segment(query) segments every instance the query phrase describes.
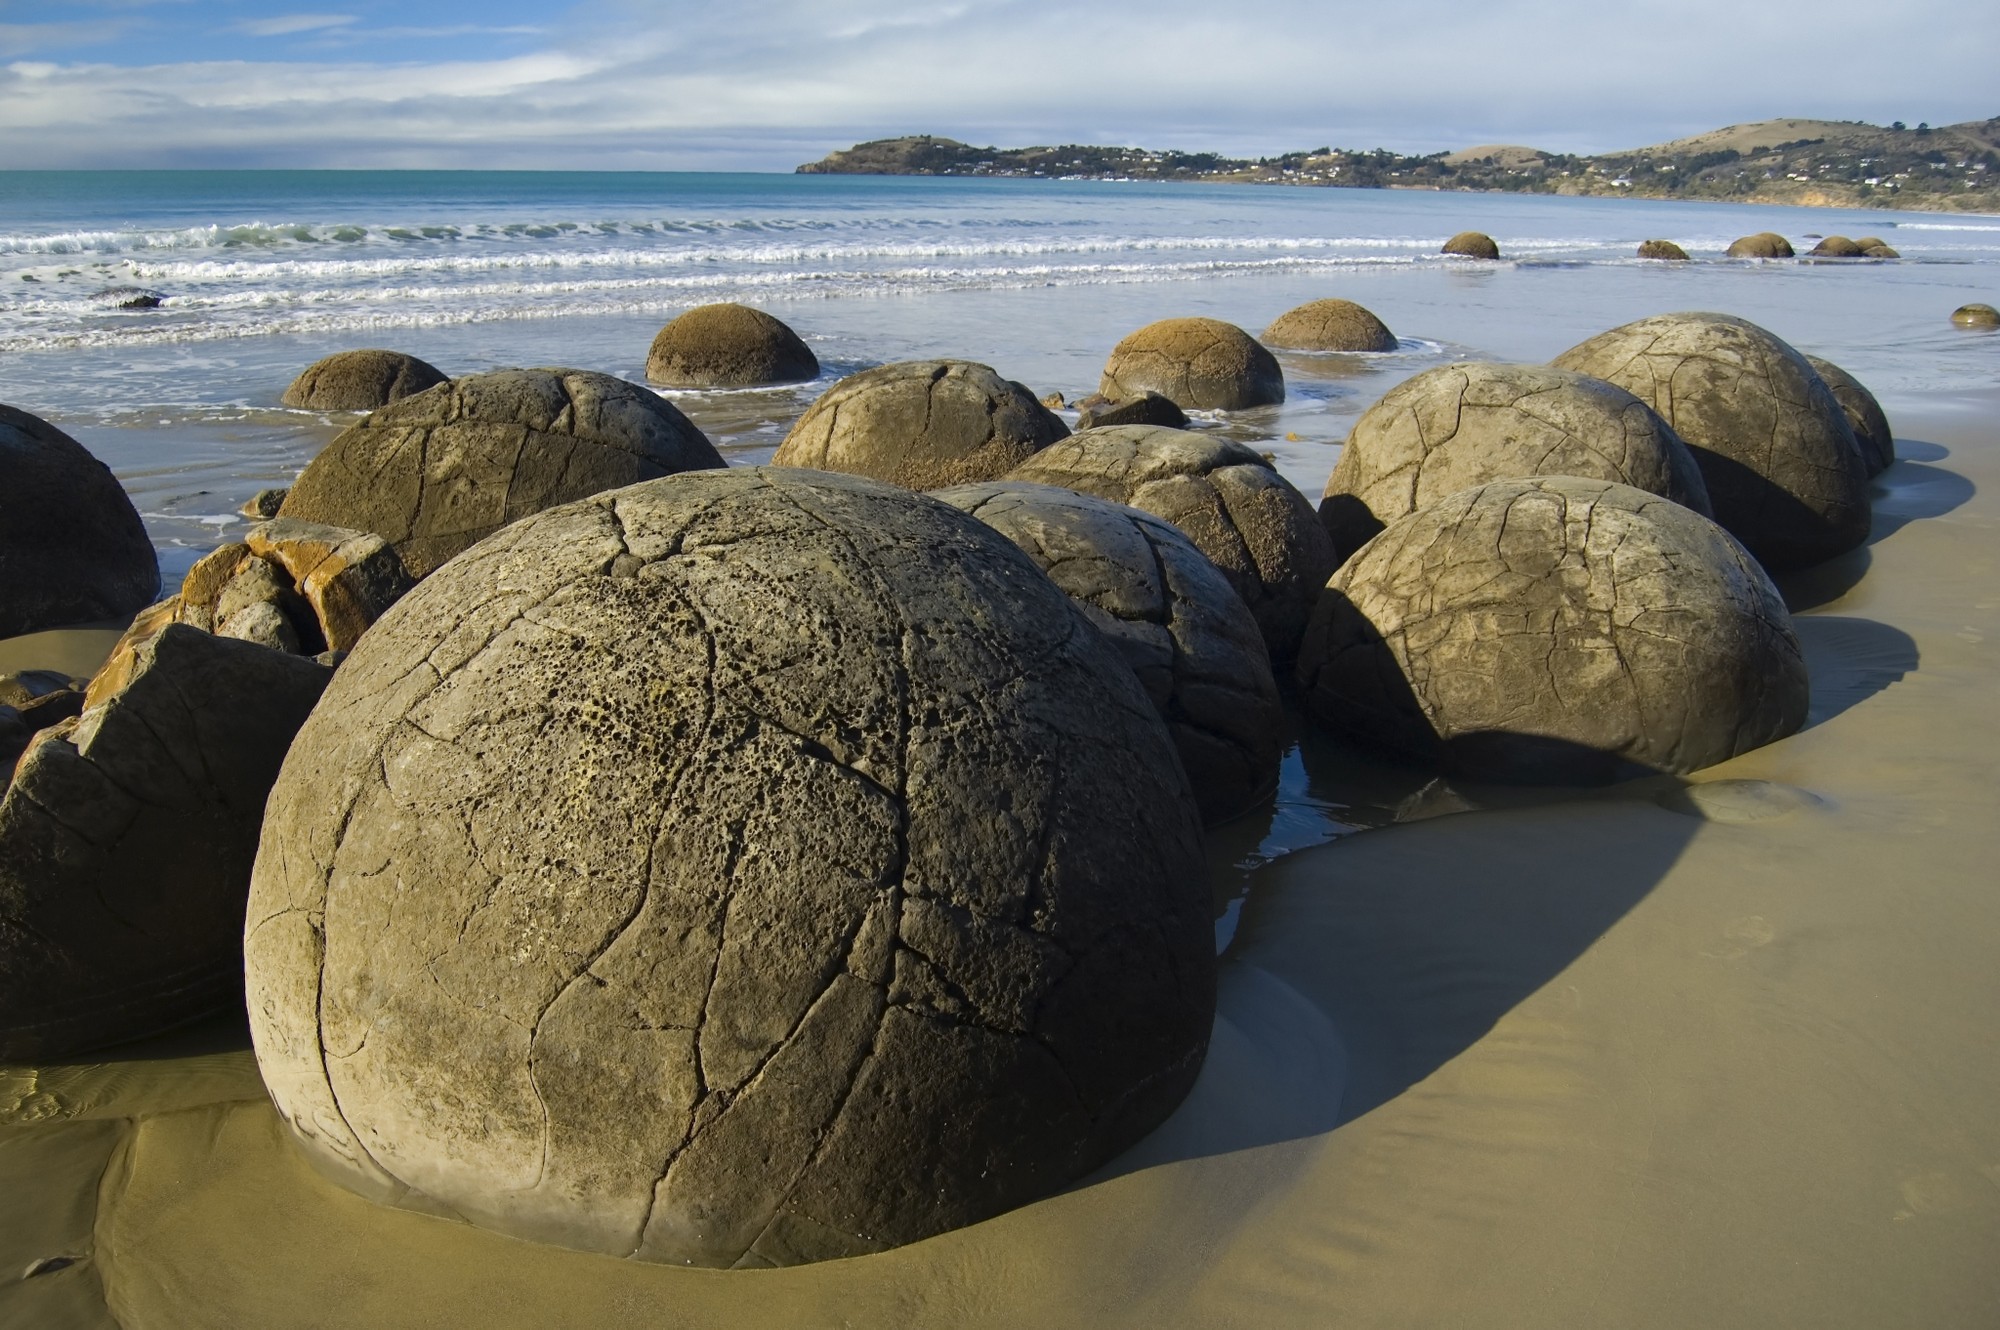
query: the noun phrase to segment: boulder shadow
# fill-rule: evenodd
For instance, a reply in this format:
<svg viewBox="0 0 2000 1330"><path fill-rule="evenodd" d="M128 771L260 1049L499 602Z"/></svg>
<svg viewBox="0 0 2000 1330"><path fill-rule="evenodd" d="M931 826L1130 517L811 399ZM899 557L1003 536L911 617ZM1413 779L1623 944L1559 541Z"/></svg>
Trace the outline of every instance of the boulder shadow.
<svg viewBox="0 0 2000 1330"><path fill-rule="evenodd" d="M1873 518L1868 544L1881 542L1912 521L1943 516L1962 506L1977 493L1974 483L1958 473L1913 460L1899 460L1870 481Z"/></svg>
<svg viewBox="0 0 2000 1330"><path fill-rule="evenodd" d="M1856 617L1805 615L1794 620L1811 681L1811 695L1805 729L1812 729L1886 689L1920 668L1920 652L1914 640L1901 630L1876 621Z"/></svg>

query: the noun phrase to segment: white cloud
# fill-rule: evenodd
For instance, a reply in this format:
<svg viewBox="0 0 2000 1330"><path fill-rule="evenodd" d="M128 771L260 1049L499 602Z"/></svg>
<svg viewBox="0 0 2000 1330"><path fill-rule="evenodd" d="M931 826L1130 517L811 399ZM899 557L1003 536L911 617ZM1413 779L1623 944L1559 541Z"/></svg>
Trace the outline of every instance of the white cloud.
<svg viewBox="0 0 2000 1330"><path fill-rule="evenodd" d="M291 14L262 19L243 20L231 26L231 30L259 37L272 37L346 27L358 21L355 15L340 14Z"/></svg>

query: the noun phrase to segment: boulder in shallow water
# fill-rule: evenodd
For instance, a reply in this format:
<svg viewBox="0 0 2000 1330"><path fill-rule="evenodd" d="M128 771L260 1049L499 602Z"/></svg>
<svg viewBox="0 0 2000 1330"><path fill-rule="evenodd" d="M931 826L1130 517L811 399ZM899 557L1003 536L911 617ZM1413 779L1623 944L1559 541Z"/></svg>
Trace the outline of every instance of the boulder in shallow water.
<svg viewBox="0 0 2000 1330"><path fill-rule="evenodd" d="M1795 250L1786 238L1773 232L1761 232L1739 238L1731 244L1725 252L1727 257L1765 259L1794 257Z"/></svg>
<svg viewBox="0 0 2000 1330"><path fill-rule="evenodd" d="M1473 230L1452 235L1440 249L1443 254L1482 260L1496 260L1500 258L1500 252L1496 242L1488 235Z"/></svg>
<svg viewBox="0 0 2000 1330"><path fill-rule="evenodd" d="M1267 328L1260 339L1266 346L1298 350L1328 352L1387 352L1397 350L1397 338L1375 314L1355 302L1330 298L1312 301L1284 313Z"/></svg>
<svg viewBox="0 0 2000 1330"><path fill-rule="evenodd" d="M1847 237L1835 235L1822 238L1809 253L1809 257L1832 258L1850 258L1863 256L1867 247Z"/></svg>
<svg viewBox="0 0 2000 1330"><path fill-rule="evenodd" d="M1078 430L1119 425L1149 425L1183 428L1189 423L1184 411L1170 399L1158 393L1149 391L1124 401L1114 401L1097 393L1079 403Z"/></svg>
<svg viewBox="0 0 2000 1330"><path fill-rule="evenodd" d="M1981 329L2000 328L2000 310L1991 305L1976 302L1963 305L1954 310L1950 317L1953 324L1962 328Z"/></svg>
<svg viewBox="0 0 2000 1330"><path fill-rule="evenodd" d="M1128 335L1113 348L1101 375L1099 392L1121 402L1151 391L1163 395L1182 408L1235 410L1279 403L1286 397L1282 371L1272 353L1238 326L1218 320L1196 317L1159 320Z"/></svg>
<svg viewBox="0 0 2000 1330"><path fill-rule="evenodd" d="M1683 248L1673 241L1662 239L1652 239L1641 242L1637 250L1637 257L1644 259L1671 261L1689 261L1689 256Z"/></svg>
<svg viewBox="0 0 2000 1330"><path fill-rule="evenodd" d="M332 354L308 366L286 389L280 401L289 408L326 411L371 411L449 381L448 376L429 363L405 353L382 349L359 349Z"/></svg>
<svg viewBox="0 0 2000 1330"><path fill-rule="evenodd" d="M819 375L819 364L813 352L788 325L768 313L736 303L722 302L692 308L667 323L651 342L645 374L650 382L677 388L735 388L809 381Z"/></svg>
<svg viewBox="0 0 2000 1330"><path fill-rule="evenodd" d="M1840 367L1820 358L1808 355L1804 357L1831 390L1855 436L1868 474L1874 477L1895 461L1893 436L1884 411L1866 387Z"/></svg>

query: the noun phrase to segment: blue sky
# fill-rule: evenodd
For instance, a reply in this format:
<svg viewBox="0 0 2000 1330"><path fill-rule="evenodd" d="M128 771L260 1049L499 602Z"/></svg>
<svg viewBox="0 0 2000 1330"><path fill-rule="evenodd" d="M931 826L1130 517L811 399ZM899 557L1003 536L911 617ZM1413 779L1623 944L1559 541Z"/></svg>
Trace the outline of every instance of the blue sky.
<svg viewBox="0 0 2000 1330"><path fill-rule="evenodd" d="M1264 153L1328 144L1427 151L1500 141L1582 152L1634 146L1736 122L1782 116L1941 123L2000 115L2000 5L1959 0L1819 0L1811 6L1753 6L1738 0L1685 0L1641 10L1590 0L1491 0L1478 4L1273 0L983 0L548 0L302 0L0 0L0 167L259 166L563 167L782 170L863 138L924 131L1000 145L1074 141Z"/></svg>

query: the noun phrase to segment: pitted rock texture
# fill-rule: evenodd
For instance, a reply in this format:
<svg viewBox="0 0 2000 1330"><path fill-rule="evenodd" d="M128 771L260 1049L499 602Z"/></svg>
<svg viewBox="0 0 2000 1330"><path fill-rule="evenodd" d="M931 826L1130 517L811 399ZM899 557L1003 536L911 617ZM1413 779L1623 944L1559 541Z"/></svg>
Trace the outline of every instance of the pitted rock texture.
<svg viewBox="0 0 2000 1330"><path fill-rule="evenodd" d="M31 414L0 404L0 639L73 623L126 617L152 600L160 588L157 558L137 511L109 469L63 431Z"/></svg>
<svg viewBox="0 0 2000 1330"><path fill-rule="evenodd" d="M651 343L646 370L647 380L666 386L686 388L744 387L809 381L819 375L818 359L793 329L772 315L740 304L725 302L691 308L665 325Z"/></svg>
<svg viewBox="0 0 2000 1330"><path fill-rule="evenodd" d="M117 687L93 688L82 714L33 736L0 803L0 1060L48 1060L156 1032L240 1002L243 912L265 799L289 743L332 672L312 662L168 622L137 646L130 670Z"/></svg>
<svg viewBox="0 0 2000 1330"><path fill-rule="evenodd" d="M1219 571L1181 531L1158 517L1121 504L1051 486L1013 480L943 488L931 494L1000 531L1031 557L1121 652L1168 726L1205 820L1213 825L1243 813L1275 788L1284 739L1284 718L1266 647L1253 616Z"/></svg>
<svg viewBox="0 0 2000 1330"><path fill-rule="evenodd" d="M1375 314L1355 302L1330 298L1310 302L1284 313L1263 332L1261 340L1266 346L1300 350L1330 352L1385 352L1397 350L1397 338Z"/></svg>
<svg viewBox="0 0 2000 1330"><path fill-rule="evenodd" d="M1151 1129L1186 1092L1202 1059L1214 1009L1212 931L1195 808L1163 724L1118 653L1010 541L947 505L866 479L746 467L658 480L540 514L497 533L399 601L348 659L294 747L269 803L245 934L249 1003L259 1065L280 1111L320 1167L364 1195L453 1213L510 1234L642 1259L714 1266L787 1264L878 1250L984 1218L1065 1185Z"/></svg>
<svg viewBox="0 0 2000 1330"><path fill-rule="evenodd" d="M1440 251L1445 254L1484 260L1496 260L1501 256L1496 242L1488 235L1473 230L1456 234L1447 240Z"/></svg>
<svg viewBox="0 0 2000 1330"><path fill-rule="evenodd" d="M409 576L420 579L449 558L505 524L548 507L660 475L726 465L701 431L655 392L607 375L572 369L513 369L468 376L378 410L336 437L300 474L279 509L281 517L378 533L392 545Z"/></svg>
<svg viewBox="0 0 2000 1330"><path fill-rule="evenodd" d="M1642 242L1637 248L1637 257L1644 259L1675 261L1688 261L1689 256L1683 248L1676 243L1666 239L1653 239Z"/></svg>
<svg viewBox="0 0 2000 1330"><path fill-rule="evenodd" d="M1805 359L1831 390L1857 441L1867 473L1873 477L1895 461L1893 433L1880 404L1863 384L1838 366L1808 354Z"/></svg>
<svg viewBox="0 0 2000 1330"><path fill-rule="evenodd" d="M1084 430L1028 460L1005 479L1058 486L1147 511L1175 525L1219 568L1254 616L1275 664L1292 659L1315 600L1336 565L1332 543L1309 502L1265 458L1243 445L1204 434L1158 427L1122 426Z"/></svg>
<svg viewBox="0 0 2000 1330"><path fill-rule="evenodd" d="M286 389L280 401L287 407L327 411L371 411L449 381L448 376L429 363L411 355L386 349L361 349L332 354L308 366Z"/></svg>
<svg viewBox="0 0 2000 1330"><path fill-rule="evenodd" d="M1592 783L1652 772L1691 772L1792 733L1805 719L1809 681L1788 613L1768 577L1737 541L1692 510L1628 486L1567 476L1493 482L1445 498L1392 525L1331 579L1300 654L1298 676L1311 714L1366 741L1476 779Z"/></svg>
<svg viewBox="0 0 2000 1330"><path fill-rule="evenodd" d="M1359 418L1327 482L1319 511L1342 562L1389 523L1446 495L1494 480L1558 474L1617 481L1659 494L1709 516L1707 491L1691 453L1654 410L1625 390L1586 375L1538 366L1466 362L1428 369L1396 386Z"/></svg>
<svg viewBox="0 0 2000 1330"><path fill-rule="evenodd" d="M1683 313L1644 318L1591 338L1557 357L1551 364L1606 380L1628 390L1657 411L1693 451L1707 488L1714 517L1774 572L1817 564L1862 543L1870 530L1867 477L1859 446L1832 392L1797 351L1765 329L1737 317L1709 313Z"/></svg>
<svg viewBox="0 0 2000 1330"><path fill-rule="evenodd" d="M1236 325L1214 319L1197 317L1160 320L1141 328L1122 339L1112 351L1101 374L1099 393L1115 400L1131 399L1149 391L1159 393L1185 409L1242 409L1283 402L1286 395L1282 371L1271 352Z"/></svg>
<svg viewBox="0 0 2000 1330"><path fill-rule="evenodd" d="M2000 328L2000 310L1991 305L1976 302L1963 305L1954 310L1950 322L1959 327L1979 329Z"/></svg>
<svg viewBox="0 0 2000 1330"><path fill-rule="evenodd" d="M918 490L995 478L1037 451L1068 434L1068 428L1023 385L1002 378L988 366L956 359L893 363L854 374L838 382L809 407L777 449L772 464L859 475Z"/></svg>
<svg viewBox="0 0 2000 1330"><path fill-rule="evenodd" d="M1737 258L1794 258L1794 249L1786 238L1773 232L1761 232L1736 239L1725 251L1726 257Z"/></svg>

